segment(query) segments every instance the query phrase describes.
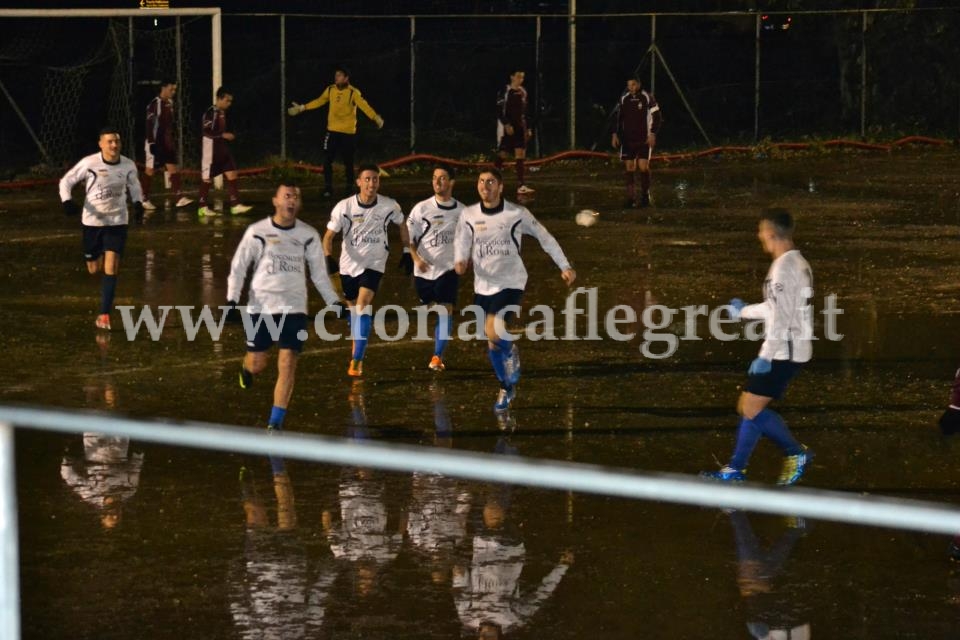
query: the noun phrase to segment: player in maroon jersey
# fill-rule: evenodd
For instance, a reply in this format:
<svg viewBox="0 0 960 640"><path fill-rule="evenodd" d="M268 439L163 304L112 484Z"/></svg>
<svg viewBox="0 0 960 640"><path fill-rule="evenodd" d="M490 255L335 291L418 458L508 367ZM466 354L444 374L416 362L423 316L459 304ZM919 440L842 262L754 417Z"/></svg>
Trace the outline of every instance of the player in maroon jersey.
<svg viewBox="0 0 960 640"><path fill-rule="evenodd" d="M642 90L640 82L635 78L630 78L616 108L616 130L612 135L612 147L620 149L620 157L624 161L626 190L627 194L626 207L649 206L650 169L649 164L661 122L660 108L652 94ZM640 197L638 202L636 194L636 172L640 173Z"/></svg>
<svg viewBox="0 0 960 640"><path fill-rule="evenodd" d="M252 208L240 202L237 184L236 164L226 142L235 140L235 135L227 130L225 111L233 104L233 94L222 86L216 90L215 103L205 111L202 122L201 182L199 192L199 216L216 215L216 210L208 206L207 199L213 178L221 174L225 176L229 197L229 212L235 215L247 212Z"/></svg>
<svg viewBox="0 0 960 640"><path fill-rule="evenodd" d="M151 211L157 207L149 200L152 177L156 169L165 169L170 178L171 185L177 198L176 207L182 207L194 202L183 195L181 177L178 166L174 127L175 123L173 98L176 94L178 84L171 80L162 80L158 94L148 105L146 111L145 176L141 176L141 186L143 193L143 208Z"/></svg>
<svg viewBox="0 0 960 640"><path fill-rule="evenodd" d="M532 131L528 126L526 118L527 92L523 86L525 71L515 70L510 76L510 82L498 95L497 103L498 111L497 136L498 140L498 153L495 163L498 170L502 169L503 163L509 152L513 152L516 162L516 170L519 184L517 194L531 194L535 191L524 183L526 147L528 141L532 136Z"/></svg>

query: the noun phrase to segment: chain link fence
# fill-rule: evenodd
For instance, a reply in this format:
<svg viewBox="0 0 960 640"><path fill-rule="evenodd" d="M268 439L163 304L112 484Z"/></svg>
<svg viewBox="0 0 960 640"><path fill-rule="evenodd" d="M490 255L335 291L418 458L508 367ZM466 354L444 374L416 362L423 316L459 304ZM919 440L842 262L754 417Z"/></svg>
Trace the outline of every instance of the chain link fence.
<svg viewBox="0 0 960 640"><path fill-rule="evenodd" d="M573 22L566 15L460 16L327 16L227 14L223 16L223 79L236 98L227 120L238 135L233 149L242 166L256 166L283 158L314 163L321 161L327 110L311 111L290 119L284 111L289 102L315 99L332 80L335 65L349 67L353 84L387 121L382 131L360 114L357 158L384 161L413 151L462 158L490 157L495 143L495 97L514 69L525 69L535 134L530 155L545 155L572 147L609 151L610 115L629 75L636 74L663 106L664 124L658 147L666 152L711 144L847 137L887 140L909 133L955 138L960 125L960 16L955 10L893 10L775 13L579 15ZM2 162L7 180L41 163L59 169L95 149L96 131L108 120L131 131L125 152L142 160L143 112L161 77L178 77L184 166L198 166L200 116L211 100L210 18L137 19L0 19L0 81L9 95L0 95L0 141L8 152ZM577 67L571 72L569 61L573 41ZM570 105L571 83L575 83L575 104Z"/></svg>

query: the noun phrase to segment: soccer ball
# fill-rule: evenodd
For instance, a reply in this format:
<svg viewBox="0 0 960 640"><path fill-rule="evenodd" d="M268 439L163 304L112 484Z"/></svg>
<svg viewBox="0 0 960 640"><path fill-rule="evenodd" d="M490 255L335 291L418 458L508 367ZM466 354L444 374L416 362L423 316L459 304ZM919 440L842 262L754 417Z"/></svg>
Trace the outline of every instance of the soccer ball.
<svg viewBox="0 0 960 640"><path fill-rule="evenodd" d="M575 217L575 221L579 226L590 227L598 222L599 212L589 209L585 209L578 212Z"/></svg>

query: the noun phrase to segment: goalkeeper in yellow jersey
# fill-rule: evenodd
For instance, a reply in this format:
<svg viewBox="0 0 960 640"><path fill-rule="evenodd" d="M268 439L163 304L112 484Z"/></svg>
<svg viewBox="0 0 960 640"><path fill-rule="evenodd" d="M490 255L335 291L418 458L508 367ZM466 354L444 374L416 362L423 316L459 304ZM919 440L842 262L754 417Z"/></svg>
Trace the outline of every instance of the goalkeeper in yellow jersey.
<svg viewBox="0 0 960 640"><path fill-rule="evenodd" d="M333 197L332 170L334 158L339 155L345 166L347 192L352 194L355 184L354 163L355 138L357 127L357 107L381 129L385 121L362 96L360 91L350 84L348 70L341 66L335 69L334 84L329 85L319 97L305 104L293 102L288 111L289 116L296 116L306 110L314 110L329 104L327 130L324 140L324 178L325 184L324 197Z"/></svg>

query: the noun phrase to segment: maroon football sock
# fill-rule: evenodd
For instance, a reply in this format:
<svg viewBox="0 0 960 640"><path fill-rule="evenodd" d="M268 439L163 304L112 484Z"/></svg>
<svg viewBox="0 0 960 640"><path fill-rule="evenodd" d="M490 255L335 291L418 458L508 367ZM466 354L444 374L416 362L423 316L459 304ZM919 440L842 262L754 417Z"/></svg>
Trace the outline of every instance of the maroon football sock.
<svg viewBox="0 0 960 640"><path fill-rule="evenodd" d="M633 171L625 171L624 175L627 197L634 200L636 193L636 173Z"/></svg>
<svg viewBox="0 0 960 640"><path fill-rule="evenodd" d="M231 180L227 179L226 182L229 195L229 200L231 205L235 205L240 202L238 188L237 184L237 180Z"/></svg>
<svg viewBox="0 0 960 640"><path fill-rule="evenodd" d="M205 181L201 181L199 189L199 206L206 206L207 202L207 198L211 187L211 182Z"/></svg>

